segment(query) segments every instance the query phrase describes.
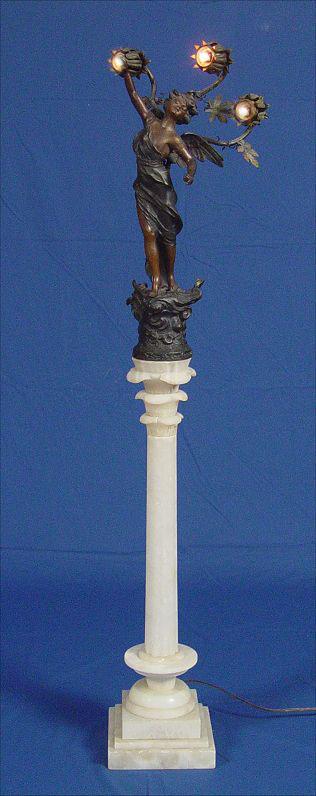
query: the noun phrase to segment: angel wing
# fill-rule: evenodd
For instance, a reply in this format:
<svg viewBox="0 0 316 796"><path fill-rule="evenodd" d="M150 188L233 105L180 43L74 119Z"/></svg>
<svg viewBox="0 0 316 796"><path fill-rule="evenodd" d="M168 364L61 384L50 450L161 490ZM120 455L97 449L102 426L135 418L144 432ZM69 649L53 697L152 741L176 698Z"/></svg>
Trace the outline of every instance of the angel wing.
<svg viewBox="0 0 316 796"><path fill-rule="evenodd" d="M215 150L211 144L211 139L192 133L186 133L181 136L182 139L191 156L200 161L209 160L218 166L223 167L224 160L222 156ZM172 152L169 156L169 160L173 163L177 163L180 167L185 167L185 163L181 157L176 152Z"/></svg>

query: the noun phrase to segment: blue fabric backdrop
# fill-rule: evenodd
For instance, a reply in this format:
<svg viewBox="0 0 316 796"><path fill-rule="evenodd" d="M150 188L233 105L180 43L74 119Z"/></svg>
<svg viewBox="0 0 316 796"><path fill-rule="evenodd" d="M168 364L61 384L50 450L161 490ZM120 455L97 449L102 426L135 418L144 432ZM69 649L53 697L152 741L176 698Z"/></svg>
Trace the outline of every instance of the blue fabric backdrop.
<svg viewBox="0 0 316 796"><path fill-rule="evenodd" d="M206 86L204 75L192 70L189 57L195 42L206 36L232 47L235 61L221 93L228 99L250 90L262 92L271 104L271 117L253 136L253 146L260 152L261 168L257 171L235 153L227 153L224 171L202 163L192 188L184 185L180 169L173 172L185 227L179 238L177 273L186 288L199 276L206 279L203 301L194 309L189 331L198 378L188 386L190 398L179 434L179 539L180 639L200 652L195 676L212 680L267 705L313 704L312 449L313 93L313 4L309 2L134 2L18 1L3 3L3 399L4 505L3 509L4 687L3 794L285 794L313 794L312 718L267 718L200 686L200 698L211 707L219 766L212 772L108 772L105 766L107 709L136 678L123 664L124 649L143 639L145 495L145 433L138 421L140 409L125 379L137 326L125 304L132 278L143 279L144 256L135 213L132 183L136 171L130 140L141 125L119 79L109 72L106 61L112 46L129 45L141 48L151 57L160 92ZM228 132L201 112L190 129L208 134Z"/></svg>

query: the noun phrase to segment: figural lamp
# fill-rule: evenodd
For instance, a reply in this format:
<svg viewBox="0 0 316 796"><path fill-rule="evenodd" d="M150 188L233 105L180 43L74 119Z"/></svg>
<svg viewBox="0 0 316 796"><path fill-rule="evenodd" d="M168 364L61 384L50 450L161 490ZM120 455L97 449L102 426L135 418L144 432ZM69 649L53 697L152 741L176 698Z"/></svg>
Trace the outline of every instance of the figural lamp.
<svg viewBox="0 0 316 796"><path fill-rule="evenodd" d="M112 51L109 61L112 71L123 79L128 96L142 120L142 127L132 142L138 169L134 186L138 220L144 241L145 267L149 283L133 281L133 292L127 301L138 324L138 339L133 350L133 366L126 377L131 384L143 386L135 396L145 404L140 420L147 430L147 492L145 622L144 640L136 643L125 652L125 662L139 677L130 690L123 690L121 702L109 710L108 766L112 769L182 769L215 768L215 747L209 712L198 700L197 692L181 679L198 661L196 650L178 640L177 537L177 429L183 418L177 407L188 399L183 388L196 374L191 365L192 352L186 337L186 324L192 313L192 306L201 299L203 279L196 279L190 290L180 286L175 277L176 239L183 226L177 207L177 198L171 178L171 170L175 165L185 170L183 179L186 185L192 185L198 162L209 162L218 167L224 164L222 151L232 149L243 155L247 162L258 167L258 155L245 139L267 116L267 104L261 94L248 93L231 102L218 95L204 106L210 121L226 122L231 119L245 128L238 137L228 140L203 136L193 132L179 134L176 126L190 123L197 112L198 103L227 77L231 63L230 50L217 43L204 41L195 47L194 67L217 78L203 89L173 90L164 98L158 97L156 81L144 52L135 49L121 48ZM138 94L134 80L143 76L150 80L150 93L145 96Z"/></svg>

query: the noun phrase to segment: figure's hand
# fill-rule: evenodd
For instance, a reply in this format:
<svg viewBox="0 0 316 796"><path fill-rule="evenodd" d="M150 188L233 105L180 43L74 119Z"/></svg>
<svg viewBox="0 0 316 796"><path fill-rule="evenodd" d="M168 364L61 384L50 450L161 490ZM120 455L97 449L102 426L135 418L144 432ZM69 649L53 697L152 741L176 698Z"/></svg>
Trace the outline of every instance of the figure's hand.
<svg viewBox="0 0 316 796"><path fill-rule="evenodd" d="M188 173L184 175L183 180L186 184L190 185L193 183L194 179L194 175L189 173Z"/></svg>

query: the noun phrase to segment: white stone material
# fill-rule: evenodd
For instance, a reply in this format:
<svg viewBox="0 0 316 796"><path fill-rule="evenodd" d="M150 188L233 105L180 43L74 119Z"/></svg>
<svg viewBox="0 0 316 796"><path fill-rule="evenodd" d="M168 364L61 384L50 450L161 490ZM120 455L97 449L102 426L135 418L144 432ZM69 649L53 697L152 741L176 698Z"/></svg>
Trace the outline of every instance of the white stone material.
<svg viewBox="0 0 316 796"><path fill-rule="evenodd" d="M215 749L208 709L198 704L196 692L178 678L197 663L197 653L191 648L178 642L177 558L177 428L182 419L178 409L179 401L187 401L187 394L178 388L196 375L188 360L173 362L156 362L133 359L134 367L128 374L127 380L135 384L144 383L144 387L135 397L144 401L146 411L139 420L147 427L147 495L145 641L126 650L125 663L143 678L122 694L122 705L109 710L109 726L108 766L115 769L190 768L215 768Z"/></svg>
<svg viewBox="0 0 316 796"><path fill-rule="evenodd" d="M146 677L150 675L153 679L158 678L163 675L175 676L182 675L196 664L198 659L196 651L185 645L179 643L177 651L174 655L153 657L146 652L144 644L139 644L132 647L127 650L124 657L125 663L139 674Z"/></svg>
<svg viewBox="0 0 316 796"><path fill-rule="evenodd" d="M211 769L216 767L216 756L213 736L208 709L199 704L201 727L201 734L199 739L186 739L180 735L176 738L159 740L154 738L135 740L127 740L122 738L121 704L109 709L108 765L109 769L126 769L131 770L148 769Z"/></svg>
<svg viewBox="0 0 316 796"><path fill-rule="evenodd" d="M164 716L160 719L146 717L145 719L132 713L128 708L129 691L122 691L122 737L125 739L161 739L166 738L171 739L178 738L193 739L191 738L199 739L201 735L201 723L199 707L195 690L192 690L192 698L193 708L187 715L170 719Z"/></svg>

